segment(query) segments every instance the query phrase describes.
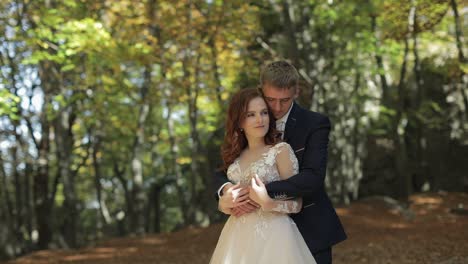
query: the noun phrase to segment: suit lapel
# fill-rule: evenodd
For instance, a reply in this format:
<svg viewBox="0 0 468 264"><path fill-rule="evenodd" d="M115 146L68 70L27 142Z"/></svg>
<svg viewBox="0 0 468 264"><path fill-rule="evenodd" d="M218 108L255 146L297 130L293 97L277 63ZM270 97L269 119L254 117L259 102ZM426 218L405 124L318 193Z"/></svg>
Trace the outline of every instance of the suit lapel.
<svg viewBox="0 0 468 264"><path fill-rule="evenodd" d="M284 141L289 143L294 134L296 125L297 123L297 113L298 107L296 103L295 102L288 117L286 124L285 129Z"/></svg>

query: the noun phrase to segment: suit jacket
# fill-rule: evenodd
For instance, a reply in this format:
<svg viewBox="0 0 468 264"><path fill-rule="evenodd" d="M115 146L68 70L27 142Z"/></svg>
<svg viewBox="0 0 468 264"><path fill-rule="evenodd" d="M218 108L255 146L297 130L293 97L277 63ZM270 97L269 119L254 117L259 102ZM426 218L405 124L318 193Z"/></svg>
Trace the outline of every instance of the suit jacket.
<svg viewBox="0 0 468 264"><path fill-rule="evenodd" d="M270 183L266 185L267 190L270 196L274 198L303 197L303 208L299 213L290 215L296 224L311 252L314 253L327 248L346 239L346 234L329 198L325 190L325 186L324 181L326 173L327 158L328 152L328 138L331 126L328 117L321 114L303 109L299 105L294 104L286 123L284 141L290 144L295 153L299 163L299 173L285 180ZM225 172L217 172L215 176L215 185L219 188L224 183L228 181Z"/></svg>

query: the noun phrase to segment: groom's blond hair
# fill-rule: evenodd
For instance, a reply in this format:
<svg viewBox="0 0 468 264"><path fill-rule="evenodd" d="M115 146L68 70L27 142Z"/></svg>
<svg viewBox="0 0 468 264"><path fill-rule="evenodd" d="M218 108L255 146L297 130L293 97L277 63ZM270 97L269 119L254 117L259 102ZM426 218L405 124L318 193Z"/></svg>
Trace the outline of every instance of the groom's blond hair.
<svg viewBox="0 0 468 264"><path fill-rule="evenodd" d="M268 64L264 66L261 72L260 77L260 87L263 88L265 84L271 85L278 88L286 89L297 88L299 83L299 74L295 67L287 61L283 60L278 60L280 61L275 61Z"/></svg>

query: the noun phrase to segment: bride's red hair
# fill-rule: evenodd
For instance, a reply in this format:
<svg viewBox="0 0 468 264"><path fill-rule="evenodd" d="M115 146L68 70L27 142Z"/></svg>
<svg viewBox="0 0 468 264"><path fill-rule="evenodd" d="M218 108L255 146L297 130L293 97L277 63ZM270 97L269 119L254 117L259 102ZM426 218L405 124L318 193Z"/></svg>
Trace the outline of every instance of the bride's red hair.
<svg viewBox="0 0 468 264"><path fill-rule="evenodd" d="M240 126L246 117L249 103L251 100L259 97L263 99L262 94L257 88L248 88L246 89L242 89L233 96L229 105L225 127L226 131L223 144L221 148L221 151L223 162L222 170L227 171L227 169L248 145L245 135L241 130ZM274 117L268 108L269 116L269 129L264 139L266 145L274 145L280 141L279 133L276 129L276 123Z"/></svg>

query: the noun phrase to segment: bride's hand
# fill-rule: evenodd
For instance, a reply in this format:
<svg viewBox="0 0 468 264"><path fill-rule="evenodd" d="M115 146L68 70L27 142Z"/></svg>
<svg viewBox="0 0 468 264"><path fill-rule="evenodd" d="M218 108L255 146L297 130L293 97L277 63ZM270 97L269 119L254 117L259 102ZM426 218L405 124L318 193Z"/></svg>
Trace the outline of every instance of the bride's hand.
<svg viewBox="0 0 468 264"><path fill-rule="evenodd" d="M251 180L251 184L249 194L249 198L261 206L263 210L269 211L273 201L269 196L267 192L266 188L264 184L258 176L259 175L255 175Z"/></svg>

